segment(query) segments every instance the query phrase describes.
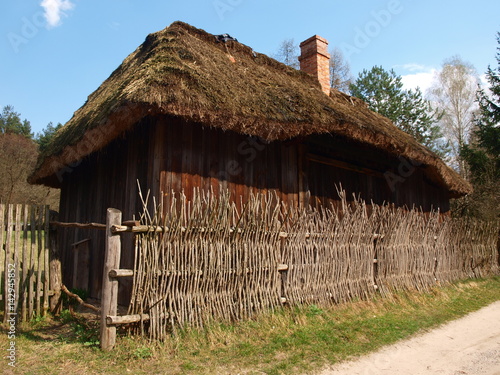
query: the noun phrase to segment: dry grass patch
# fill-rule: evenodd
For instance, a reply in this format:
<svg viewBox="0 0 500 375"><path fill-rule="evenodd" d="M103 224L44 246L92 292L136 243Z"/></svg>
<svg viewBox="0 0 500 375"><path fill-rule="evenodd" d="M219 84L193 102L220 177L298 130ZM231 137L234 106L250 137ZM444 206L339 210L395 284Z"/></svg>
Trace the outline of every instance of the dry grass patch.
<svg viewBox="0 0 500 375"><path fill-rule="evenodd" d="M45 319L19 327L16 343L18 363L12 374L200 374L298 374L315 370L332 363L372 351L423 330L427 330L445 322L467 314L500 299L500 276L484 280L464 281L451 286L433 289L430 293L409 292L369 301L360 301L328 308L316 306L279 310L259 317L254 320L230 324L214 324L203 330L188 329L162 343L151 343L143 338L120 336L115 351L102 353L97 345L88 340L89 332L83 332L74 319ZM5 328L0 334L0 348L8 344Z"/></svg>

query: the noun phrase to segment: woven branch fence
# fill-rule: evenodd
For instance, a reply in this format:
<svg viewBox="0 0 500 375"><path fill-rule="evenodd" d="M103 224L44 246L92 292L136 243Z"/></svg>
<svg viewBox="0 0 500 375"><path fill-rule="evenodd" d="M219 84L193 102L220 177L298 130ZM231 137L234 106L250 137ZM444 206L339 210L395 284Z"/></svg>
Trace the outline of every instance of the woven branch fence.
<svg viewBox="0 0 500 375"><path fill-rule="evenodd" d="M216 196L198 192L189 203L184 196L171 201L172 207L158 206L152 215L145 209L140 222L150 230L136 235L135 260L132 296L129 315L149 316L147 320L132 325L131 332L162 340L173 331L186 326L202 327L212 321L232 321L246 319L285 304L292 306L306 304L329 305L359 299L368 299L377 293L388 294L402 290L425 290L435 285L469 277L480 277L499 273L497 242L499 230L498 223L450 219L436 213L423 213L416 210L409 211L388 206L367 206L363 201L347 202L342 192L342 208L336 211L292 208L284 206L273 194L252 196L240 211L227 194Z"/></svg>

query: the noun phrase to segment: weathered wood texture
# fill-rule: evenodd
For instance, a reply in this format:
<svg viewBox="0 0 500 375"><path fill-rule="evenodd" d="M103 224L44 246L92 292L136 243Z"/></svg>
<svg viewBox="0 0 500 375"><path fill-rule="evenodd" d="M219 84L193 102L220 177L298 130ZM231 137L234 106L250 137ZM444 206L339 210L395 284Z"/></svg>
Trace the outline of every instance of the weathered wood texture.
<svg viewBox="0 0 500 375"><path fill-rule="evenodd" d="M74 269L78 271L80 269L86 270L89 268L90 260L90 253L91 239L85 239L71 245L73 251ZM81 290L88 290L89 280L89 272L76 272L73 274L72 287Z"/></svg>
<svg viewBox="0 0 500 375"><path fill-rule="evenodd" d="M244 136L233 132L201 127L197 124L182 122L176 118L145 118L130 131L101 150L68 169L63 173L59 221L63 222L104 223L107 207L118 207L123 213L124 219L129 220L140 212L141 206L137 198L137 181L154 196L165 201L165 210L169 209L173 192L184 192L189 200L195 187L218 194L227 190L239 210L252 193L274 193L273 197L291 206L338 206L339 199L336 187L342 185L348 200L353 201L353 194L375 204L393 203L398 206L421 207L426 211L439 208L443 213L449 210L447 193L425 178L418 168L409 171L400 168L401 161L365 145L354 143L341 137L317 136L282 142L265 142L257 138ZM103 254L105 235L89 228L69 228L60 231L59 243L61 247L65 284L71 287L74 273L86 273L81 279L88 280L90 297L100 298L102 280ZM90 237L89 266L74 270L74 255L70 245ZM123 235L122 268L132 268L134 260L133 234ZM130 280L124 280L120 285L120 304L128 303L131 287ZM399 178L388 183L385 172L389 172Z"/></svg>
<svg viewBox="0 0 500 375"><path fill-rule="evenodd" d="M107 324L107 316L116 316L118 304L118 280L109 276L110 271L119 267L121 254L121 240L119 235L112 233L111 229L113 225L120 225L122 221L122 215L121 211L109 207L107 211L106 230L106 242L103 275L103 280L101 304L100 339L100 345L102 350L106 351L110 350L114 347L116 340L116 326Z"/></svg>
<svg viewBox="0 0 500 375"><path fill-rule="evenodd" d="M49 222L48 217L49 211L48 206L8 205L0 204L0 273L2 277L2 282L0 290L4 323L8 317L8 313L17 313L16 321L26 321L36 316L44 316L49 308L49 272Z"/></svg>
<svg viewBox="0 0 500 375"><path fill-rule="evenodd" d="M403 290L426 290L435 285L467 277L477 277L500 273L496 245L499 223L487 223L444 217L435 212L427 213L388 206L368 206L360 199L349 203L341 191L340 209L295 208L279 201L273 193L251 196L241 209L232 201L230 192L215 195L194 191L191 202L184 196L178 196L182 210L164 210L161 204L154 213L146 210L140 222L151 230L137 235L132 298L128 314L140 319L125 317L123 322L139 321L131 330L160 340L170 332L185 326L203 326L212 320L223 321L246 319L286 303L292 306L307 304L328 305L359 299L368 299L377 293L388 294ZM169 197L169 205L178 206L175 197ZM114 319L115 324L120 324L120 319Z"/></svg>

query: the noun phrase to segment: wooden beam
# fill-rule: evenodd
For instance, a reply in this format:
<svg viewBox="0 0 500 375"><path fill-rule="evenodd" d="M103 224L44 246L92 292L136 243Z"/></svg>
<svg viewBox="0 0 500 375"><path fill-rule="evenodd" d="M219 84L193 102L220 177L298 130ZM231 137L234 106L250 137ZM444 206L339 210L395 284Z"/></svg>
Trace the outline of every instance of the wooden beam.
<svg viewBox="0 0 500 375"><path fill-rule="evenodd" d="M106 230L106 224L94 223L69 223L54 221L50 221L50 225L62 227L79 228L86 228L102 230Z"/></svg>
<svg viewBox="0 0 500 375"><path fill-rule="evenodd" d="M133 233L156 232L161 233L165 232L169 230L169 228L160 227L156 227L144 225L131 226L121 225L117 224L117 225L112 226L111 231L113 234L124 233Z"/></svg>
<svg viewBox="0 0 500 375"><path fill-rule="evenodd" d="M144 233L149 232L164 233L169 231L171 229L168 227L153 226L141 225L132 226L120 225L113 225L110 231L114 234L127 233ZM213 229L201 227L197 228L189 228L193 231L195 230L201 233L213 231ZM312 233L305 233L305 238L310 238L316 235L325 235L319 232L318 234ZM291 235L286 232L280 232L279 235L280 238L287 238ZM373 239L383 239L385 235L379 234L373 234ZM243 233L243 229L237 228L239 229L230 229L228 233L233 233L236 231L239 233ZM182 232L186 232L187 228L181 226L180 231Z"/></svg>
<svg viewBox="0 0 500 375"><path fill-rule="evenodd" d="M120 264L121 242L120 236L113 233L111 229L114 225L119 225L122 219L122 215L121 211L109 207L107 211L106 234L106 240L104 264L102 289L101 310L100 344L102 350L107 351L111 350L114 346L116 341L116 326L107 324L107 316L116 316L117 312L118 280L109 276L110 271L114 269L119 269Z"/></svg>
<svg viewBox="0 0 500 375"><path fill-rule="evenodd" d="M277 270L280 271L287 271L289 268L290 267L286 264L278 264Z"/></svg>
<svg viewBox="0 0 500 375"><path fill-rule="evenodd" d="M127 324L136 323L142 321L147 321L151 319L150 315L148 314L133 314L135 315L131 315L117 316L115 315L111 316L111 315L106 317L107 324L110 325L114 325ZM165 319L165 315L166 314L162 313L160 315L160 319ZM168 313L167 316L168 318Z"/></svg>
<svg viewBox="0 0 500 375"><path fill-rule="evenodd" d="M139 226L140 225L140 221L136 220L127 220L129 221L125 221L121 224L124 226L131 227L135 226Z"/></svg>
<svg viewBox="0 0 500 375"><path fill-rule="evenodd" d="M77 242L70 245L72 247L78 247L80 245L89 241L92 241L90 240L92 239L88 238Z"/></svg>
<svg viewBox="0 0 500 375"><path fill-rule="evenodd" d="M133 270L125 269L113 269L109 271L109 276L113 278L125 277L129 277L134 275L134 271Z"/></svg>
<svg viewBox="0 0 500 375"><path fill-rule="evenodd" d="M150 319L150 316L147 314L134 314L136 315L132 315L118 316L114 315L112 316L110 315L106 317L106 322L108 325L112 325L127 324L134 323L142 321L146 321Z"/></svg>

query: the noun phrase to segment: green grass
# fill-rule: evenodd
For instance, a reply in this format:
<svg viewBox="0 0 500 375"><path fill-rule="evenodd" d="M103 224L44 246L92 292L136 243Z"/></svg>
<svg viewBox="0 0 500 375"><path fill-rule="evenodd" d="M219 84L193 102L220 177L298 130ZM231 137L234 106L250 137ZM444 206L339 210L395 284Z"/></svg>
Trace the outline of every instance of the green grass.
<svg viewBox="0 0 500 375"><path fill-rule="evenodd" d="M487 279L464 281L426 293L404 293L371 301L363 301L326 308L315 306L280 310L250 321L233 324L215 324L203 330L190 329L160 344L154 344L139 338L119 337L116 350L106 353L100 352L96 341L97 327L65 315L60 321L47 319L24 326L16 342L19 353L19 363L14 374L50 374L69 373L108 374L263 374L282 374L307 373L326 365L367 353L423 330L427 330L481 308L500 299L500 276ZM0 348L7 344L6 335L0 332Z"/></svg>

